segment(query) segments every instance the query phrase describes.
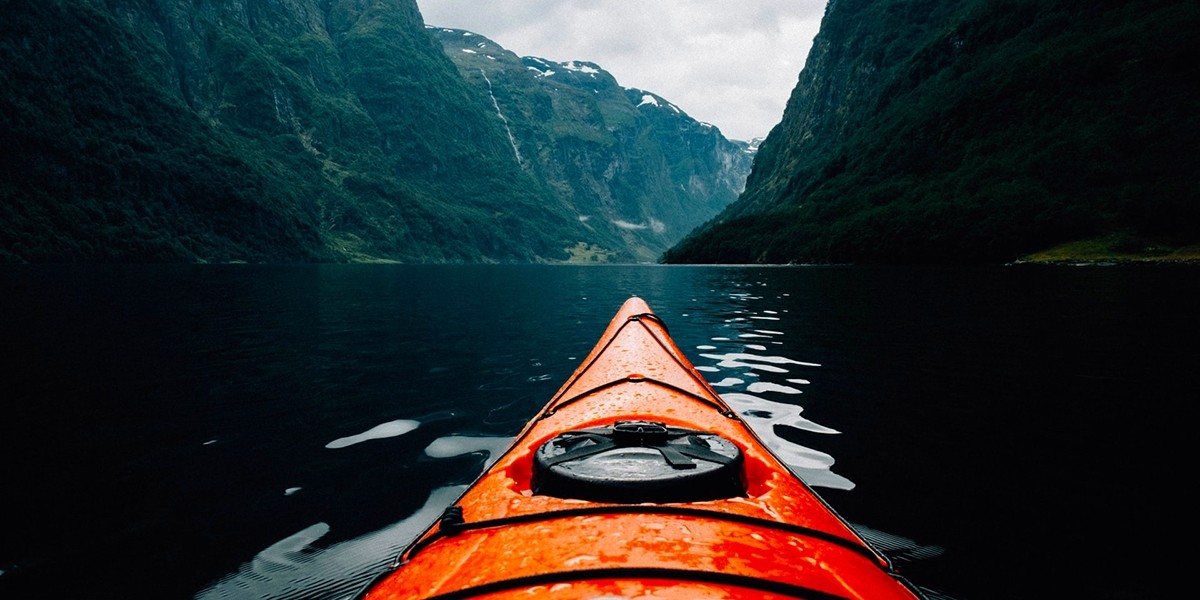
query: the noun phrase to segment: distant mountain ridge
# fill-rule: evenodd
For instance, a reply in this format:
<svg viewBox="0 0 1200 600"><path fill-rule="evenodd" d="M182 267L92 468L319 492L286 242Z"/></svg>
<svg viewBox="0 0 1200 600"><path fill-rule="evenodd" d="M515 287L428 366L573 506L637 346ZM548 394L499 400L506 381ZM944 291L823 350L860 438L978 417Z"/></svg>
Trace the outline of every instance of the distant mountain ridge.
<svg viewBox="0 0 1200 600"><path fill-rule="evenodd" d="M535 99L515 98L517 78L495 70L491 90L478 75L465 78L427 31L415 0L254 0L151 2L128 0L48 0L7 5L0 23L0 132L0 262L554 262L572 260L651 260L689 228L687 219L714 214L740 190L750 162L722 154L737 146L697 125L643 116L610 77L591 103L578 101L590 76L562 86L557 103L534 83Z"/></svg>
<svg viewBox="0 0 1200 600"><path fill-rule="evenodd" d="M828 4L821 28L781 120L760 147L744 194L724 211L664 255L666 263L997 263L1081 239L1110 253L1161 253L1200 241L1200 152L1195 141L1200 135L1200 54L1200 3L1177 0L1065 1L834 0Z"/></svg>
<svg viewBox="0 0 1200 600"><path fill-rule="evenodd" d="M429 25L428 30L439 41L466 81L475 85L492 100L496 115L509 133L514 156L526 171L549 183L561 203L602 239L614 240L579 250L591 256L619 256L626 248L637 261L656 261L664 250L736 199L750 170L753 154L746 143L727 140L716 127L696 121L672 103L652 92L622 87L611 74L595 63L577 60L558 62L536 57L520 57L479 33Z"/></svg>

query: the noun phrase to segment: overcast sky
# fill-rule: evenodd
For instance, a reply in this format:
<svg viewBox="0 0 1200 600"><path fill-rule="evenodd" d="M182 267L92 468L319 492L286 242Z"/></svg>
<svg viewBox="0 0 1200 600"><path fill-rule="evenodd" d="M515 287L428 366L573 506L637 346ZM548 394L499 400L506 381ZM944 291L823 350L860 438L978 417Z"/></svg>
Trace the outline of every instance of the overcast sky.
<svg viewBox="0 0 1200 600"><path fill-rule="evenodd" d="M698 120L716 125L727 138L743 140L765 136L779 121L819 27L827 0L560 0L416 0L427 25L473 30L521 56L534 56L558 62L580 60L593 62L613 74L621 85L657 93Z"/></svg>

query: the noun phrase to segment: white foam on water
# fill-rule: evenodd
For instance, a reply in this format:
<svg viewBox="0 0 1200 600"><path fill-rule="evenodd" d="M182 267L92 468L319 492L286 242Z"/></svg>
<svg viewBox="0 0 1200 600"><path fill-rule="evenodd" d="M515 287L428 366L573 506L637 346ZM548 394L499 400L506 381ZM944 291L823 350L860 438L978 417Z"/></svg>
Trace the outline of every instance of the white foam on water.
<svg viewBox="0 0 1200 600"><path fill-rule="evenodd" d="M760 382L751 383L746 390L752 394L757 393L771 392L787 394L802 394L801 390L788 386L781 385L769 382Z"/></svg>
<svg viewBox="0 0 1200 600"><path fill-rule="evenodd" d="M496 457L505 451L512 442L512 438L507 437L474 436L460 435L450 435L436 439L427 446L424 451L426 455L432 458L450 458L484 451L492 457Z"/></svg>
<svg viewBox="0 0 1200 600"><path fill-rule="evenodd" d="M748 393L722 393L722 398L745 419L772 453L799 477L811 486L845 490L854 489L855 483L831 470L835 459L830 455L787 440L777 435L776 426L784 426L819 434L838 434L838 431L821 425L800 416L803 407L771 401Z"/></svg>
<svg viewBox="0 0 1200 600"><path fill-rule="evenodd" d="M837 430L821 425L799 416L803 409L799 406L771 401L751 394L743 393L722 394L722 398L733 408L745 416L748 420L772 429L770 435L774 436L773 427L777 425L787 426L813 433L824 434L840 434Z"/></svg>
<svg viewBox="0 0 1200 600"><path fill-rule="evenodd" d="M413 420L396 420L381 424L359 434L336 439L326 444L325 448L337 449L346 447L369 440L396 437L411 432L419 427L420 422Z"/></svg>
<svg viewBox="0 0 1200 600"><path fill-rule="evenodd" d="M773 365L793 365L809 367L820 367L821 365L816 363L804 362L798 361L780 356L762 355L745 353L706 354L699 355L702 357L726 362L737 363L737 366L748 366L752 368L763 368L763 365L752 364L755 363L767 363ZM786 370L780 369L776 369L772 372L787 372Z"/></svg>
<svg viewBox="0 0 1200 600"><path fill-rule="evenodd" d="M727 377L719 381L710 384L714 387L729 387L746 383L744 380L737 378Z"/></svg>

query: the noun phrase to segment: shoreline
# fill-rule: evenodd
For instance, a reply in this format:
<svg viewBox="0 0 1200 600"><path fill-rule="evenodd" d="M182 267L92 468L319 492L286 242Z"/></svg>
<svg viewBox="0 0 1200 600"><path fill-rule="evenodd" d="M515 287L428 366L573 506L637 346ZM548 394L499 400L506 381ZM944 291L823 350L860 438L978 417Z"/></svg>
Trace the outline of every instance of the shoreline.
<svg viewBox="0 0 1200 600"><path fill-rule="evenodd" d="M1152 244L1139 244L1140 248L1134 249L1129 247L1121 248L1120 243L1128 241L1116 236L1108 236L1104 238L1068 243L1022 257L1008 264L1038 264L1084 266L1149 265L1200 265L1200 244L1174 247L1163 246Z"/></svg>

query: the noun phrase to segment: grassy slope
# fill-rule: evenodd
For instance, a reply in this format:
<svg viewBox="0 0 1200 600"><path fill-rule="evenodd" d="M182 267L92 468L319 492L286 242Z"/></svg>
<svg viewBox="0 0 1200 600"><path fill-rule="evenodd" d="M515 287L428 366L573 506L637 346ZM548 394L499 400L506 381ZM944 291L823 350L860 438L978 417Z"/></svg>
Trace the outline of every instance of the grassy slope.
<svg viewBox="0 0 1200 600"><path fill-rule="evenodd" d="M1200 244L1179 247L1150 244L1134 240L1120 233L1099 238L1066 243L1022 257L1015 262L1022 263L1047 263L1051 264L1064 263L1080 264L1121 263L1190 263L1200 264Z"/></svg>

